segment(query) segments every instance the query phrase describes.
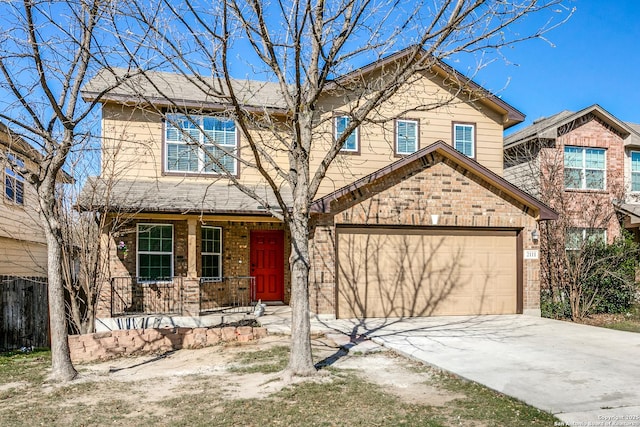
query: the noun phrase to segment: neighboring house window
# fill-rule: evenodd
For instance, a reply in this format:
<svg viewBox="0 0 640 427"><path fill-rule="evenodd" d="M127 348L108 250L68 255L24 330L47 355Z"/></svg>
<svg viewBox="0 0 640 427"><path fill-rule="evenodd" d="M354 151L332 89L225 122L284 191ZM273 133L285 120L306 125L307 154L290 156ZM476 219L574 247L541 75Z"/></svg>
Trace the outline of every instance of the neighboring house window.
<svg viewBox="0 0 640 427"><path fill-rule="evenodd" d="M202 267L201 276L212 279L222 279L222 257L221 253L222 245L222 229L219 227L213 227L203 226L201 229L201 255Z"/></svg>
<svg viewBox="0 0 640 427"><path fill-rule="evenodd" d="M631 151L631 191L636 192L640 192L640 152L635 151Z"/></svg>
<svg viewBox="0 0 640 427"><path fill-rule="evenodd" d="M567 230L566 241L566 245L565 243L566 250L580 250L584 243L595 243L599 242L606 243L606 230L597 228L570 228Z"/></svg>
<svg viewBox="0 0 640 427"><path fill-rule="evenodd" d="M602 190L605 188L605 177L606 167L605 150L601 149L567 146L564 150L564 160L565 188L570 189L579 189Z"/></svg>
<svg viewBox="0 0 640 427"><path fill-rule="evenodd" d="M467 156L473 158L475 155L475 125L471 124L463 124L455 123L453 132L454 142L454 148Z"/></svg>
<svg viewBox="0 0 640 427"><path fill-rule="evenodd" d="M17 204L24 205L24 177L19 173L12 169L12 165L15 165L19 168L24 168L24 161L10 153L7 153L7 164L5 168L5 175L4 179L5 185L5 197L9 200Z"/></svg>
<svg viewBox="0 0 640 427"><path fill-rule="evenodd" d="M359 152L358 139L359 139L358 128L355 128L349 135L346 139L342 148L341 147L341 151L348 152ZM335 136L336 140L340 138L347 128L351 122L351 118L347 116L336 116L334 120Z"/></svg>
<svg viewBox="0 0 640 427"><path fill-rule="evenodd" d="M419 141L418 140L418 121L414 120L400 120L396 120L395 150L397 155L404 155L413 153L418 150Z"/></svg>
<svg viewBox="0 0 640 427"><path fill-rule="evenodd" d="M233 175L237 175L237 160L233 157L237 152L237 134L235 122L231 119L208 116L189 116L174 114L168 114L166 122L165 142L166 146L166 170L172 172L185 172L223 174L227 172ZM219 165L212 159L217 159Z"/></svg>
<svg viewBox="0 0 640 427"><path fill-rule="evenodd" d="M137 229L137 264L138 270L137 275L142 280L167 280L172 278L173 274L173 226L164 224L138 224Z"/></svg>

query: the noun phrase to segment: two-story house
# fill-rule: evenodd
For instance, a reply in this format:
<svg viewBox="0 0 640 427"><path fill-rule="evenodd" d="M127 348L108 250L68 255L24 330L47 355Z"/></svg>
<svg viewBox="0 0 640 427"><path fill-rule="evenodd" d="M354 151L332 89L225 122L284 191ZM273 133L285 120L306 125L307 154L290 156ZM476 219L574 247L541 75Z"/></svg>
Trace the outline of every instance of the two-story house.
<svg viewBox="0 0 640 427"><path fill-rule="evenodd" d="M625 195L623 203L617 203L616 207L619 215L622 219L622 224L624 228L633 234L635 240L640 242L640 124L625 122L630 135L625 141L625 156L624 167L625 189Z"/></svg>
<svg viewBox="0 0 640 427"><path fill-rule="evenodd" d="M13 134L4 124L0 124L0 149L3 153L4 161L0 162L2 170L2 200L0 204L0 275L11 276L35 276L42 277L47 275L47 249L46 242L39 218L37 196L34 189L26 183L24 177L12 165L33 170L37 167L39 153L22 139Z"/></svg>
<svg viewBox="0 0 640 427"><path fill-rule="evenodd" d="M334 317L383 317L467 314L539 313L538 221L556 218L555 211L503 179L503 130L524 120L522 113L443 64L417 76L352 133L329 170L312 207L310 302L315 314ZM291 252L287 226L234 186L222 169L263 197L274 200L263 179L251 166L253 160L244 135L222 99L202 95L185 76L153 71L144 78L133 78L102 97L102 175L87 182L83 196L112 218L112 227L102 236L109 244L110 269L98 307L98 316L106 317L145 312L161 312L197 316L205 312L250 300L289 302L290 294L289 256ZM323 150L348 126L352 105L358 102L336 86L320 101L319 122L311 158L312 170L321 162ZM268 82L235 81L236 91L246 98L246 108L285 122L288 114L279 86ZM288 171L285 137L268 139L264 148ZM84 97L91 100L114 80L112 72L98 74L84 89ZM403 57L399 54L355 71L363 81L384 73L384 67ZM420 108L451 96L454 101L435 109ZM212 164L206 150L219 160ZM465 82L465 92L454 82ZM172 93L170 101L159 93Z"/></svg>
<svg viewBox="0 0 640 427"><path fill-rule="evenodd" d="M598 239L610 243L621 234L623 228L638 229L634 217L640 213L640 197L640 138L638 126L620 120L596 104L577 112L564 111L537 121L505 138L505 178L519 187L547 203L560 213L558 221L554 222L554 229L560 234L554 237L568 250L578 249L583 242L589 239ZM639 172L634 185L634 169Z"/></svg>

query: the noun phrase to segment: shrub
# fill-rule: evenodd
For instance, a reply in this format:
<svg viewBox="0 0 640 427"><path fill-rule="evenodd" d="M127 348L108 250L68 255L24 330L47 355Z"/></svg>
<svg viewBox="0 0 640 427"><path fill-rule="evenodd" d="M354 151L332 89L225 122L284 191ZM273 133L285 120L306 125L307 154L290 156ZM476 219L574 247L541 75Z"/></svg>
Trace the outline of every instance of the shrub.
<svg viewBox="0 0 640 427"><path fill-rule="evenodd" d="M554 300L552 292L548 289L541 290L541 313L542 317L557 319L564 319L571 318L571 307L565 292L561 291L560 295Z"/></svg>
<svg viewBox="0 0 640 427"><path fill-rule="evenodd" d="M612 245L591 245L585 249L587 252L586 256L593 257L597 260L605 260L601 264L597 265L593 274L586 279L583 288L584 293L586 298L594 298L591 313L622 313L628 311L633 305L638 288L635 282L635 272L637 263L638 245L627 236L616 240Z"/></svg>
<svg viewBox="0 0 640 427"><path fill-rule="evenodd" d="M638 287L634 280L639 248L629 235L625 235L609 245L594 242L585 245L580 252L570 257L569 264L577 274L571 275L579 282L573 285L574 293L571 298L580 298L579 304L573 303L574 309L579 306L579 312L572 313L574 318L596 313L620 313L629 310L634 302ZM576 288L580 292L575 292Z"/></svg>

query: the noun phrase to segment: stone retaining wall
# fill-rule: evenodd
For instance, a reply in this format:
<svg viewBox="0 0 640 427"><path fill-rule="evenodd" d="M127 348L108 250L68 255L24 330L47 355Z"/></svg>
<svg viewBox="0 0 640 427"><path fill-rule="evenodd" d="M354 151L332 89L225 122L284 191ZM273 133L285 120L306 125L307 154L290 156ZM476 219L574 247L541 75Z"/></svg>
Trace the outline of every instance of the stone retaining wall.
<svg viewBox="0 0 640 427"><path fill-rule="evenodd" d="M244 326L236 327L231 326L219 328L176 328L117 330L90 334L69 336L69 343L72 363L106 360L126 355L135 355L151 353L161 353L186 348L193 349L206 347L220 343L237 341L243 343L264 337L268 334L266 328Z"/></svg>

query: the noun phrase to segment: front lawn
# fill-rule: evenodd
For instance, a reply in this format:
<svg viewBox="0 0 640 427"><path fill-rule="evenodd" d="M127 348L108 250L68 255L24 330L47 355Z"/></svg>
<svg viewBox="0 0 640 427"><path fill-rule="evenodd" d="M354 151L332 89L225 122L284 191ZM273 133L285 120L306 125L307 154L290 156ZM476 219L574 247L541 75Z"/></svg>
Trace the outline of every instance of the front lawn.
<svg viewBox="0 0 640 427"><path fill-rule="evenodd" d="M80 379L65 385L46 383L45 376L51 360L48 353L0 355L0 425L15 426L49 425L134 426L335 426L549 426L559 421L551 415L473 383L466 382L390 352L367 355L344 355L314 379L284 381L278 373L286 363L288 353L286 337L268 337L259 343L242 346L221 346L195 350L181 350L162 357L139 357L78 366ZM321 338L314 341L314 353L319 361L340 351L331 341Z"/></svg>

